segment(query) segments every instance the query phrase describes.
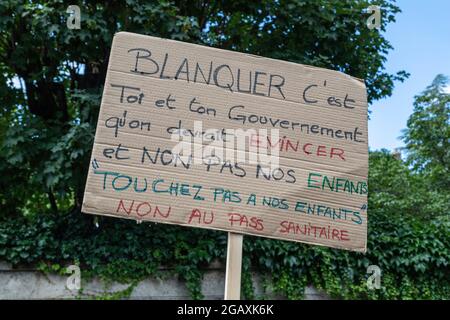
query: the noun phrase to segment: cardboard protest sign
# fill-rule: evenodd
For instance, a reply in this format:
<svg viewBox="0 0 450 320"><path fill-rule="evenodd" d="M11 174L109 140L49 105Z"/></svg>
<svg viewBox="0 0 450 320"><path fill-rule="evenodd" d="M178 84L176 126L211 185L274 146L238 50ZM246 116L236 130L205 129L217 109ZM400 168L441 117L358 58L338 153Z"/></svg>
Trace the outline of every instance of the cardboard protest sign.
<svg viewBox="0 0 450 320"><path fill-rule="evenodd" d="M87 213L228 231L360 251L366 251L367 217L367 192L368 152L366 88L363 82L340 72L191 44L124 32L120 32L114 37L94 143L82 210Z"/></svg>

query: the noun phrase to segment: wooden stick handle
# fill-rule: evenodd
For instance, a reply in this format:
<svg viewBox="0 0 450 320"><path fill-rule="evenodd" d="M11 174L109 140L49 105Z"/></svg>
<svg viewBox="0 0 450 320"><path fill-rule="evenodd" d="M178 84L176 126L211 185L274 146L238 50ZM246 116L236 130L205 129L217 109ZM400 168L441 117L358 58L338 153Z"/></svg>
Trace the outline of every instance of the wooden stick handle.
<svg viewBox="0 0 450 320"><path fill-rule="evenodd" d="M242 257L243 235L229 232L228 235L227 255L226 266L225 285L225 289L224 300L240 300L241 279Z"/></svg>

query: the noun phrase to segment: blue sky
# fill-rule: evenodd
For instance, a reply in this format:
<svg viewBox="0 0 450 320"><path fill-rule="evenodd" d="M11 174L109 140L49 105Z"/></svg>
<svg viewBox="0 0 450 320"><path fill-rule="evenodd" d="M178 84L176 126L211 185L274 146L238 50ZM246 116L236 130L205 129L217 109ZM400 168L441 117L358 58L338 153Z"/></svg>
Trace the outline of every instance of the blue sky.
<svg viewBox="0 0 450 320"><path fill-rule="evenodd" d="M375 102L370 107L372 113L369 122L369 145L372 150L384 148L392 150L403 145L402 141L397 138L401 135L401 130L406 127L406 122L413 109L414 96L423 91L431 82L437 74L441 73L450 77L450 0L400 0L396 3L402 10L395 23L388 25L385 36L394 48L387 57L386 70L392 73L403 69L412 75L403 83L396 83L392 96Z"/></svg>

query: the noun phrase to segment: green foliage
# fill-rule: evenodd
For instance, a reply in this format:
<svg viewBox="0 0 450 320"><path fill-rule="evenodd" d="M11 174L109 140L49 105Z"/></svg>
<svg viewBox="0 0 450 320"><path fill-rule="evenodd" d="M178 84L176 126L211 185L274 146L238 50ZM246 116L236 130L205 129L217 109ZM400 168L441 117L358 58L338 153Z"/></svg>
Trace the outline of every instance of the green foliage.
<svg viewBox="0 0 450 320"><path fill-rule="evenodd" d="M427 89L421 94L415 97L414 107L414 111L408 120L407 127L404 131L403 137L408 153L408 160L415 170L420 170L423 174L431 176L430 182L433 183L429 187L438 191L450 189L450 94L445 92L446 87L449 85L448 78L442 75L438 75Z"/></svg>
<svg viewBox="0 0 450 320"><path fill-rule="evenodd" d="M296 1L282 1L264 0L255 2L247 1L231 1L218 10L220 14L212 16L209 22L209 34L202 38L214 46L229 49L252 53L269 57L338 70L366 80L369 102L390 95L395 81L403 81L408 75L404 70L392 75L384 72L384 65L388 51L393 48L381 34L388 24L395 21L395 16L400 10L393 1L371 1L361 0L327 1L308 0ZM370 16L363 11L370 5L380 5L383 16L380 30L375 29L371 30L366 27L366 20Z"/></svg>
<svg viewBox="0 0 450 320"><path fill-rule="evenodd" d="M387 211L390 215L399 216L413 217L423 222L429 222L432 218L440 216L447 216L450 212L450 189L443 189L437 185L427 176L420 172L411 171L407 163L400 161L394 161L388 155L388 151L382 150L371 154L370 171L372 180L376 183L369 187L371 193L369 199L373 207L379 208L382 213ZM441 181L446 178L442 177Z"/></svg>
<svg viewBox="0 0 450 320"><path fill-rule="evenodd" d="M110 293L107 293L99 295L94 296L93 299L98 300L116 300L125 299L129 297L136 286L138 284L135 282L131 284L126 288L125 289Z"/></svg>

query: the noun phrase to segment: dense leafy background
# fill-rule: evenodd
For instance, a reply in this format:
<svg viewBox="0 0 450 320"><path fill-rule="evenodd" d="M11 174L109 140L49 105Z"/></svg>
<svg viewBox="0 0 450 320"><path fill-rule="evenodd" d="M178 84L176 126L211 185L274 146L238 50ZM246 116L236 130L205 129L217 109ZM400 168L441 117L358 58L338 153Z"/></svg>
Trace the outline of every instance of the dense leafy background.
<svg viewBox="0 0 450 320"><path fill-rule="evenodd" d="M216 259L224 261L226 238L224 233L147 223L139 225L131 221L82 215L80 208L110 47L114 33L123 30L251 53L339 70L366 80L369 102L390 95L396 80L403 80L407 73L389 74L383 70L390 45L378 30L365 27L367 0L328 1L305 0L297 1L102 1L79 1L82 13L81 30L69 30L65 24L68 1L29 1L3 0L0 6L0 259L17 264L36 264L47 270L60 271L63 265L78 263L86 274L133 283L150 275L160 275L159 266L171 266L176 274L183 278L194 297L202 297L198 286L204 266ZM446 78L440 75L427 90L416 98L415 108L404 134L408 158L404 161L395 158L386 151L373 152L370 157L369 198L369 242L367 255L246 236L243 286L245 296L252 298L250 267L266 275L274 290L291 298L301 297L305 285L312 284L337 297L352 298L449 298L449 147L449 96L442 91ZM382 268L382 290L368 290L366 269L372 263ZM382 31L400 11L391 0L370 1L383 8Z"/></svg>

